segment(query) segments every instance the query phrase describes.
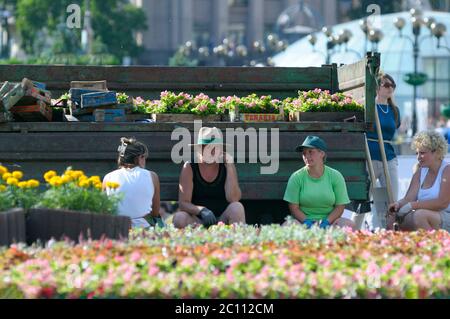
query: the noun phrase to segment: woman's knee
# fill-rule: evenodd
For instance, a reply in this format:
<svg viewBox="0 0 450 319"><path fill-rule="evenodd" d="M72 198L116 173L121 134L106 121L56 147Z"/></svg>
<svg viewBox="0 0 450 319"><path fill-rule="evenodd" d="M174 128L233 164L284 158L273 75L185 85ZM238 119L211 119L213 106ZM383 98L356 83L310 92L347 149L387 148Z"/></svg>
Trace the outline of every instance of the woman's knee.
<svg viewBox="0 0 450 319"><path fill-rule="evenodd" d="M333 224L333 225L341 227L349 227L353 230L356 230L356 225L352 220L345 218L338 218Z"/></svg>
<svg viewBox="0 0 450 319"><path fill-rule="evenodd" d="M420 209L416 211L415 211L412 219L413 221L413 223L416 228L422 224L427 221L427 216L426 211Z"/></svg>
<svg viewBox="0 0 450 319"><path fill-rule="evenodd" d="M173 225L177 228L185 228L189 223L189 214L185 212L181 211L176 213L175 213L173 217Z"/></svg>
<svg viewBox="0 0 450 319"><path fill-rule="evenodd" d="M238 202L231 202L228 207L232 212L241 214L245 214L245 209L242 203Z"/></svg>
<svg viewBox="0 0 450 319"><path fill-rule="evenodd" d="M242 203L238 202L234 202L230 203L227 209L229 210L229 216L232 222L236 221L240 221L245 220L245 209Z"/></svg>

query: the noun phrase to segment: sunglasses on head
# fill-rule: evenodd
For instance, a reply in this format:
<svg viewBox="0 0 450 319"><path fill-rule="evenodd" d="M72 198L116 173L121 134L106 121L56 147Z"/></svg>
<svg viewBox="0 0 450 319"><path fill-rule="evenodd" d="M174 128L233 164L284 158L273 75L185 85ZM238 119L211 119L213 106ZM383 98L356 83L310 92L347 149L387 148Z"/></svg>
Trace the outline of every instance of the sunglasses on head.
<svg viewBox="0 0 450 319"><path fill-rule="evenodd" d="M385 88L391 88L391 86L394 90L396 87L396 85L391 83L386 82L380 85Z"/></svg>

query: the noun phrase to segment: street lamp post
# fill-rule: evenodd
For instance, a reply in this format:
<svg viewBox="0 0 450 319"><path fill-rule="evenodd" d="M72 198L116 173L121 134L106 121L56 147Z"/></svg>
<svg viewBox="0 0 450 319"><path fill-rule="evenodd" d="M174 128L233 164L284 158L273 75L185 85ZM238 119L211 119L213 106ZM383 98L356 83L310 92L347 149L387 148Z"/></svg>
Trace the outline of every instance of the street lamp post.
<svg viewBox="0 0 450 319"><path fill-rule="evenodd" d="M360 20L359 24L361 29L365 35L364 52L368 51L367 50L367 45L369 40L370 41L372 45L372 51L378 52L378 45L381 40L382 40L384 35L382 31L378 29L373 28L373 27L369 22L367 18L365 18Z"/></svg>
<svg viewBox="0 0 450 319"><path fill-rule="evenodd" d="M274 34L269 34L266 39L266 41L255 41L249 49L243 44L237 44L227 38L223 39L222 43L214 47L211 53L209 47L203 46L197 49L195 44L192 41L188 41L178 49L185 56L196 60L203 65L241 65L258 66L256 65L272 66L273 63L270 57L275 54L284 50L288 47L288 42L281 40Z"/></svg>
<svg viewBox="0 0 450 319"><path fill-rule="evenodd" d="M331 62L331 58L334 54L340 52L335 49L344 46L344 52L351 52L355 54L361 59L361 54L355 50L348 48L348 43L353 35L351 31L346 29L340 31L339 34L334 34L332 29L329 27L323 27L322 31L327 38L326 54L317 50L316 50L315 46L317 42L317 35L313 34L308 35L307 39L313 48L313 52L317 52L322 54L325 58L325 62L328 66Z"/></svg>
<svg viewBox="0 0 450 319"><path fill-rule="evenodd" d="M446 27L444 24L440 23L433 22L430 27L431 27L431 31L433 35L437 38L437 48L442 48L448 50L450 53L450 48L441 44L441 38L445 35L446 31Z"/></svg>
<svg viewBox="0 0 450 319"><path fill-rule="evenodd" d="M413 51L414 68L412 74L407 74L406 82L413 86L412 120L412 136L417 132L417 87L424 84L426 82L427 78L426 74L418 72L418 60L420 52L420 45L421 41L432 36L432 25L436 23L433 18L430 17L423 19L421 11L417 9L410 9L413 36L412 38L403 34L402 31L406 24L405 19L398 17L394 19L394 25L399 31L400 37L408 39L412 43ZM421 29L422 25L426 25L431 32L430 35L424 36L421 40Z"/></svg>

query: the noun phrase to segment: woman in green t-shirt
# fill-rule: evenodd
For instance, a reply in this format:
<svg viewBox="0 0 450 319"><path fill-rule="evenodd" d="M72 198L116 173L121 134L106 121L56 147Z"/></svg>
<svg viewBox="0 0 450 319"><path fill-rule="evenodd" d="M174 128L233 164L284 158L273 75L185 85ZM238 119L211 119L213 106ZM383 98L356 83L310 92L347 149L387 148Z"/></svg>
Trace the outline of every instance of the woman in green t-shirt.
<svg viewBox="0 0 450 319"><path fill-rule="evenodd" d="M315 223L321 228L326 228L332 225L341 227L348 226L355 230L355 225L351 220L341 217L344 211L344 206L350 202L344 178L340 172L325 165L327 147L325 142L320 138L316 136L308 136L301 145L296 148L296 151L301 152L305 166L291 175L284 196L284 200L288 202L290 211L296 222L304 224L307 228L311 228Z"/></svg>

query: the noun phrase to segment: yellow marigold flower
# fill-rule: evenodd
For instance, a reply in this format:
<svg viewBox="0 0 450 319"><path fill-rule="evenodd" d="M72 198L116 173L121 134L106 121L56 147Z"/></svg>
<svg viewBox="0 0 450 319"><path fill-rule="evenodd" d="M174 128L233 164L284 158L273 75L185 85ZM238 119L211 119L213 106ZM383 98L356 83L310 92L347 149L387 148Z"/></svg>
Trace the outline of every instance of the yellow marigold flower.
<svg viewBox="0 0 450 319"><path fill-rule="evenodd" d="M97 189L101 190L102 188L102 183L97 183L93 185L95 186L94 187Z"/></svg>
<svg viewBox="0 0 450 319"><path fill-rule="evenodd" d="M63 184L62 179L62 178L58 176L55 176L50 179L49 183L51 186L58 187L62 185Z"/></svg>
<svg viewBox="0 0 450 319"><path fill-rule="evenodd" d="M0 176L3 176L3 174L8 173L8 169L5 167L1 165L0 166Z"/></svg>
<svg viewBox="0 0 450 319"><path fill-rule="evenodd" d="M2 176L2 179L6 181L8 178L12 177L12 174L8 172L6 174L5 172Z"/></svg>
<svg viewBox="0 0 450 319"><path fill-rule="evenodd" d="M38 180L32 179L27 182L29 188L35 188L39 187L40 183Z"/></svg>
<svg viewBox="0 0 450 319"><path fill-rule="evenodd" d="M17 179L19 180L22 179L23 175L23 172L19 171L14 171L13 173L12 171L12 176Z"/></svg>
<svg viewBox="0 0 450 319"><path fill-rule="evenodd" d="M0 185L0 192L4 192L6 190L6 186L4 185Z"/></svg>
<svg viewBox="0 0 450 319"><path fill-rule="evenodd" d="M55 171L51 170L47 172L44 174L44 178L48 183L55 175L56 177L57 173Z"/></svg>
<svg viewBox="0 0 450 319"><path fill-rule="evenodd" d="M85 175L83 171L79 170L75 171L74 170L71 174L72 178L76 179L74 180L79 179Z"/></svg>
<svg viewBox="0 0 450 319"><path fill-rule="evenodd" d="M12 185L17 186L19 182L19 180L18 179L13 177L9 177L6 182L8 185Z"/></svg>
<svg viewBox="0 0 450 319"><path fill-rule="evenodd" d="M89 180L88 177L87 177L83 175L79 177L78 180L81 181L88 181Z"/></svg>
<svg viewBox="0 0 450 319"><path fill-rule="evenodd" d="M113 189L117 189L120 185L118 183L112 182L107 182L106 185L107 187Z"/></svg>
<svg viewBox="0 0 450 319"><path fill-rule="evenodd" d="M100 176L92 176L89 178L89 182L90 181L95 184L96 183L101 183L101 179Z"/></svg>
<svg viewBox="0 0 450 319"><path fill-rule="evenodd" d="M65 176L64 174L61 178L63 184L67 184L71 182L72 182L73 178L70 176L65 174Z"/></svg>
<svg viewBox="0 0 450 319"><path fill-rule="evenodd" d="M90 184L88 180L83 180L79 182L78 186L82 188L87 188L91 185Z"/></svg>
<svg viewBox="0 0 450 319"><path fill-rule="evenodd" d="M28 183L24 181L20 181L22 182L19 182L17 186L22 189L24 188L28 188Z"/></svg>

